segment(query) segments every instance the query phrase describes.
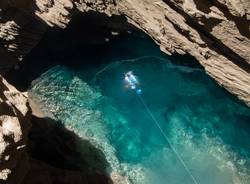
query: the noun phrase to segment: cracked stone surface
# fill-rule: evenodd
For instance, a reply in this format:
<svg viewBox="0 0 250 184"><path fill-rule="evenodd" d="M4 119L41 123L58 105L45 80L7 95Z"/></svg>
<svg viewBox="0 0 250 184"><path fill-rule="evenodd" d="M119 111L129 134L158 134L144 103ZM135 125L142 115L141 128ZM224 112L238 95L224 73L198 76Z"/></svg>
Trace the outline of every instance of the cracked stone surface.
<svg viewBox="0 0 250 184"><path fill-rule="evenodd" d="M157 44L159 44L162 51L168 54L178 53L179 54L189 54L195 57L204 67L207 73L222 86L242 100L248 105L250 105L250 44L250 1L246 0L172 0L84 0L25 0L11 1L3 0L0 4L0 52L1 56L0 69L2 73L17 64L39 41L42 37L48 26L53 27L65 28L71 19L75 14L80 12L97 11L110 15L114 14L119 15L125 15L130 23L136 26L154 39Z"/></svg>

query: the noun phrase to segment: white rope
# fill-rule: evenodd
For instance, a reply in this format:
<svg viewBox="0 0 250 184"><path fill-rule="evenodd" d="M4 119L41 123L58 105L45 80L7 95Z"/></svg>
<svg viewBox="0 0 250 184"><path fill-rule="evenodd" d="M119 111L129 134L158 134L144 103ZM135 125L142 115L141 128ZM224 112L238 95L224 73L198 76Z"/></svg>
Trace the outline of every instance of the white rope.
<svg viewBox="0 0 250 184"><path fill-rule="evenodd" d="M166 135L162 129L160 125L153 114L150 110L141 96L142 95L137 95L141 101L148 113L156 125L159 129L161 133L169 145L169 146L175 154L178 159L183 166L186 171L187 172L194 183L195 184L199 184L198 182L191 172L187 165L178 152L171 143L169 139Z"/></svg>
<svg viewBox="0 0 250 184"><path fill-rule="evenodd" d="M195 177L194 176L191 172L184 160L183 160L181 156L175 148L171 143L169 138L166 135L162 129L160 125L144 101L140 94L137 94L137 95L141 101L148 113L156 125L159 129L161 133L169 145L170 149L173 151L177 158L180 162L187 173L190 177L194 184L199 184ZM113 62L100 70L96 73L94 77L91 81L95 83L96 77L109 68L119 63L126 62L134 62L138 61L142 59L151 58L155 58L160 60L161 61L166 61L165 59L160 57L154 56L148 55L150 56L145 56L132 59L122 60L120 60ZM204 70L198 69L194 69L189 67L177 66L168 65L169 68L184 69L191 69L194 71L202 71Z"/></svg>

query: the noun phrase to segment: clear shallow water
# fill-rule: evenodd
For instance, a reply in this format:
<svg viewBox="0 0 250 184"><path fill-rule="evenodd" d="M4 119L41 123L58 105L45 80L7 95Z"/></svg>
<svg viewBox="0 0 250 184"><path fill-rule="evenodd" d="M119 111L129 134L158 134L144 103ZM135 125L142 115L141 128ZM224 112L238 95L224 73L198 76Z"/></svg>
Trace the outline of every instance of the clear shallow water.
<svg viewBox="0 0 250 184"><path fill-rule="evenodd" d="M239 183L246 184L250 182L250 109L240 103L223 89L216 85L214 81L209 78L201 68L186 62L174 64L175 58L164 57L157 49L155 45L146 39L132 41L117 41L104 56L106 64L98 70L89 68L70 68L62 66L56 66L50 69L33 82L30 93L38 102L47 115L60 120L68 127L76 131L81 137L89 139L97 147L104 151L112 171L127 175L133 183L168 184L188 184L193 182L154 123L136 94L124 86L123 74L131 69L138 76L143 91L142 97L156 118L164 132L183 159L196 179L201 184L228 184Z"/></svg>

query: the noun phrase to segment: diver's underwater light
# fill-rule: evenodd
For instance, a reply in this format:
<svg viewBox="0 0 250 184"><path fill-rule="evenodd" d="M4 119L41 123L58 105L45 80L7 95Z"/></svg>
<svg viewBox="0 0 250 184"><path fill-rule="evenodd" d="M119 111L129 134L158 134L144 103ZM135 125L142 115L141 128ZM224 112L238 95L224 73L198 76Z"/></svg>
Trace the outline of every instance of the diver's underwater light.
<svg viewBox="0 0 250 184"><path fill-rule="evenodd" d="M142 90L141 89L137 89L136 92L139 96L142 92Z"/></svg>
<svg viewBox="0 0 250 184"><path fill-rule="evenodd" d="M164 138L169 145L170 148L176 156L179 161L182 165L185 170L190 177L194 184L199 184L186 163L183 159L182 157L171 143L170 139L167 136L164 132L160 125L160 124L145 102L143 98L140 94L142 93L142 91L139 85L139 82L137 78L133 73L132 71L128 71L130 72L125 73L124 79L127 85L126 86L135 91L140 100L144 106L147 112L152 119L155 124L159 129Z"/></svg>
<svg viewBox="0 0 250 184"><path fill-rule="evenodd" d="M135 90L138 95L140 95L142 93L142 89L140 89L139 84L139 82L137 78L133 73L134 72L130 71L126 73L125 74L124 79L127 85L126 86L133 90Z"/></svg>

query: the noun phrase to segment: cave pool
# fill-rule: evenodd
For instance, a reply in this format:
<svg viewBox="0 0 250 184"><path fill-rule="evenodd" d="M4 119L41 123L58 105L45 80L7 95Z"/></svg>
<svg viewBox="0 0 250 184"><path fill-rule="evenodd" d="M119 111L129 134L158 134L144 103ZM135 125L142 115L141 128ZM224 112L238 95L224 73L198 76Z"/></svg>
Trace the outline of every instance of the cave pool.
<svg viewBox="0 0 250 184"><path fill-rule="evenodd" d="M108 47L102 54L98 54L94 59L100 61L101 65L65 65L61 62L48 68L37 78L32 83L29 93L37 102L46 115L60 121L67 127L73 130L81 137L88 140L103 151L110 166L107 172L115 172L127 176L132 183L155 184L193 184L194 182L178 159L139 99L137 94L132 90L128 89L124 83L124 73L132 70L139 80L142 91L141 96L159 123L163 131L188 167L198 184L250 184L250 109L220 86L206 74L203 68L192 57L167 56L160 51L157 45L148 38L140 35L129 35L107 43ZM74 60L91 63L91 57L89 53L78 54L71 58L65 57L64 60Z"/></svg>

